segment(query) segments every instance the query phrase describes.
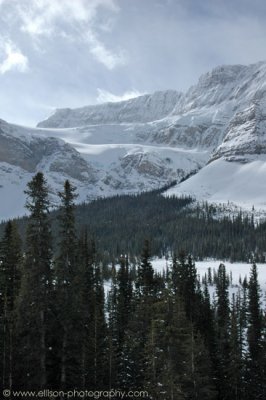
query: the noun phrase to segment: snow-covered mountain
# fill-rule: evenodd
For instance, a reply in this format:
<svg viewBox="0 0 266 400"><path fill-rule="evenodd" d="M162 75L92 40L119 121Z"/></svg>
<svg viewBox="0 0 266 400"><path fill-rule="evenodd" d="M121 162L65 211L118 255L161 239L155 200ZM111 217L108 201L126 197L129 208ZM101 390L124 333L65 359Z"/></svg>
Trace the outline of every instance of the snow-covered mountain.
<svg viewBox="0 0 266 400"><path fill-rule="evenodd" d="M111 102L98 105L93 105L75 109L71 109L67 108L63 109L59 109L48 119L38 124L39 127L51 128L64 128L86 126L86 125L132 123L151 122L166 117L173 109L178 102L182 98L183 94L174 90L169 90L165 91L159 91L152 94L145 95L125 101L117 102L113 103Z"/></svg>
<svg viewBox="0 0 266 400"><path fill-rule="evenodd" d="M266 155L265 133L266 129L266 61L248 66L239 65L218 67L201 77L198 82L185 93L170 90L156 93L117 103L109 103L74 109L60 109L34 129L16 126L0 121L0 195L6 205L5 211L2 199L0 211L4 217L17 212L8 202L10 190L22 193L26 182L37 170L43 170L47 176L53 198L56 203L55 194L61 187L63 180L67 178L71 179L77 187L80 195L80 200L88 200L94 197L119 193L129 193L157 188L175 180L179 181L192 172L200 171L192 177L172 189L169 193L190 193L201 199L223 202L232 201L248 206L253 205L266 208L266 192L261 184L264 174ZM249 189L251 181L254 185Z"/></svg>

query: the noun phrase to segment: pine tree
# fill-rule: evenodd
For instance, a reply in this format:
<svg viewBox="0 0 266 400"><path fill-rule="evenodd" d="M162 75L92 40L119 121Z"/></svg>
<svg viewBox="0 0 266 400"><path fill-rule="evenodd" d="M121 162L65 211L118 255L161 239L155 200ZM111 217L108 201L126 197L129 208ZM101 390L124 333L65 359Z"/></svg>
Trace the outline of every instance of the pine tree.
<svg viewBox="0 0 266 400"><path fill-rule="evenodd" d="M2 387L11 389L14 388L15 383L14 376L14 371L16 363L16 354L15 341L16 337L15 332L15 306L20 286L21 264L22 260L21 245L21 240L18 234L16 226L14 222L9 221L6 225L3 239L1 243L0 252L0 342L2 358L2 362L0 367Z"/></svg>
<svg viewBox="0 0 266 400"><path fill-rule="evenodd" d="M229 281L224 264L220 264L218 270L216 286L217 303L216 314L217 332L217 336L218 356L217 363L219 399L225 399L229 396L228 389L229 391L228 384L229 379L228 372L229 368L230 352L229 336L230 318L229 296L228 289L229 285Z"/></svg>
<svg viewBox="0 0 266 400"><path fill-rule="evenodd" d="M200 313L200 319L199 330L204 340L205 346L209 354L212 363L212 367L210 375L211 379L216 382L216 380L218 374L217 370L218 362L217 355L218 357L217 339L214 310L211 304L209 291L207 285L205 285L201 302Z"/></svg>
<svg viewBox="0 0 266 400"><path fill-rule="evenodd" d="M118 337L118 341L120 347L124 341L125 331L128 325L129 318L131 310L132 290L132 284L127 257L120 257L120 267L117 276L118 291L117 298L117 315Z"/></svg>
<svg viewBox="0 0 266 400"><path fill-rule="evenodd" d="M108 372L109 390L113 388L117 387L117 380L119 360L119 340L118 309L118 290L116 269L114 265L112 268L112 279L110 292L108 294L107 308L108 314Z"/></svg>
<svg viewBox="0 0 266 400"><path fill-rule="evenodd" d="M124 386L128 384L128 379L124 375L125 371L132 379L129 381L130 387L141 387L144 378L145 358L143 353L143 349L146 342L152 316L152 306L156 298L155 296L156 290L154 286L154 271L150 260L151 256L150 251L150 244L148 240L145 240L142 252L141 261L137 271L136 288L132 301L132 312L126 333L126 340L123 346L124 362L121 367L122 372L122 376L121 380L124 382ZM125 353L127 353L127 357L125 357Z"/></svg>
<svg viewBox="0 0 266 400"><path fill-rule="evenodd" d="M79 242L79 278L77 284L79 288L78 290L80 298L81 328L82 337L81 338L81 385L82 389L94 388L94 351L95 347L94 342L94 334L95 304L94 272L95 262L95 246L93 242L89 242L88 239L87 230L81 234Z"/></svg>
<svg viewBox="0 0 266 400"><path fill-rule="evenodd" d="M146 357L145 370L145 388L152 399L162 398L167 400L192 398L191 399L215 399L215 391L210 379L210 361L203 342L192 323L187 319L182 302L178 296L174 297L166 290L162 299L154 304L153 309L149 335L145 348Z"/></svg>
<svg viewBox="0 0 266 400"><path fill-rule="evenodd" d="M230 347L230 360L228 372L228 387L229 385L232 400L242 400L244 395L244 380L243 378L244 374L244 370L242 348L243 347L242 342L240 327L240 310L238 306L238 301L233 293L230 323L230 337L229 341Z"/></svg>
<svg viewBox="0 0 266 400"><path fill-rule="evenodd" d="M255 400L262 399L263 387L263 366L264 360L262 336L262 330L263 326L262 321L262 315L260 307L260 287L258 281L257 267L254 263L251 270L248 288L248 329L247 334L248 348L247 371L247 391L249 398L253 398Z"/></svg>
<svg viewBox="0 0 266 400"><path fill-rule="evenodd" d="M111 290L109 296L109 309L108 307L109 321L109 379L110 382L116 382L117 386L123 385L124 365L124 359L125 355L124 350L124 344L128 325L132 309L132 281L129 269L128 261L127 257L122 256L120 259L120 267L117 274L114 267L113 268Z"/></svg>
<svg viewBox="0 0 266 400"><path fill-rule="evenodd" d="M81 357L79 344L80 340L81 324L79 310L80 306L79 301L79 288L77 285L78 268L77 253L77 243L74 211L75 207L74 203L76 196L75 189L70 182L66 179L63 192L59 192L61 203L59 211L59 253L55 263L56 287L56 309L58 333L57 336L57 346L59 362L60 377L59 375L60 389L64 390L75 387L80 384L80 379Z"/></svg>
<svg viewBox="0 0 266 400"><path fill-rule="evenodd" d="M198 320L199 315L200 311L199 309L200 303L202 297L200 287L197 276L197 273L194 260L190 255L186 256L185 252L181 251L177 259L175 255L173 258L172 271L172 275L173 289L175 293L180 295L184 302L186 314L189 319L194 323Z"/></svg>
<svg viewBox="0 0 266 400"><path fill-rule="evenodd" d="M153 294L154 290L154 284L153 286L154 280L154 271L152 265L150 261L151 256L150 247L150 242L147 240L145 240L141 256L141 261L140 265L138 269L138 273L136 285L140 292L144 294L144 296L149 296Z"/></svg>
<svg viewBox="0 0 266 400"><path fill-rule="evenodd" d="M18 353L20 360L18 375L18 380L22 388L43 388L47 387L48 382L50 359L54 350L51 345L51 339L52 305L51 299L52 295L52 243L50 222L48 216L49 207L48 190L46 181L42 173L37 173L28 184L28 189L26 190L27 200L26 207L30 213L30 217L27 228L26 241L26 250L22 274L21 289L19 295L17 309L17 329L19 338Z"/></svg>
<svg viewBox="0 0 266 400"><path fill-rule="evenodd" d="M107 371L108 371L107 356L107 330L105 316L105 302L103 282L99 264L96 260L94 270L94 293L95 297L94 304L94 316L92 329L93 331L93 365L94 373L93 375L94 389L100 388L108 388Z"/></svg>

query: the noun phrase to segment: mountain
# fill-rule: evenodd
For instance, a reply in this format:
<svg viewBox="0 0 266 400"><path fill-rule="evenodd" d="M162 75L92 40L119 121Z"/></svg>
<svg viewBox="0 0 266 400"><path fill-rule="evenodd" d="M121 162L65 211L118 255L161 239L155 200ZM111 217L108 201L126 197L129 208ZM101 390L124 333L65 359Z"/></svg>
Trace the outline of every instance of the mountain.
<svg viewBox="0 0 266 400"><path fill-rule="evenodd" d="M84 126L89 125L131 123L138 123L151 122L166 117L173 109L179 100L183 97L183 93L172 90L160 91L154 93L141 96L125 101L112 103L112 102L99 105L93 105L75 109L66 108L64 109L59 109L50 117L46 120L39 123L37 127L52 128L64 128Z"/></svg>
<svg viewBox="0 0 266 400"><path fill-rule="evenodd" d="M177 186L171 189L167 194L193 194L196 198L220 202L233 201L247 208L254 206L266 208L264 200L266 196L262 185L266 156L265 136L266 126L266 62L262 62L248 66L238 65L218 67L200 77L199 81L184 94L173 90L163 91L122 102L101 104L74 109L59 109L51 116L38 124L37 128L20 127L0 121L0 158L1 198L5 199L6 208L1 206L2 217L19 211L8 203L9 193L13 190L17 193L22 193L26 181L38 170L43 170L47 176L54 204L58 201L54 195L60 188L64 179L71 179L77 187L81 201L101 196L150 190L177 181ZM185 180L188 175L194 175Z"/></svg>

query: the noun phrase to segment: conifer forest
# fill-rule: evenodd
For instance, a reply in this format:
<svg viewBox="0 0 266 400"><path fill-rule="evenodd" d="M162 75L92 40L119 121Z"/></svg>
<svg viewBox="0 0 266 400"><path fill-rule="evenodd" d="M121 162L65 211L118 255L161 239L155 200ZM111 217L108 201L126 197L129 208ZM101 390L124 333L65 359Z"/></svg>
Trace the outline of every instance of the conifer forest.
<svg viewBox="0 0 266 400"><path fill-rule="evenodd" d="M1 360L0 371L1 387L12 392L19 390L34 391L46 389L66 392L70 390L90 391L139 390L146 394L145 398L159 400L262 400L266 398L266 314L261 302L261 294L256 263L262 260L266 241L266 226L240 214L233 218L215 218L216 210L206 204L203 208L191 208L192 198L165 198L157 191L135 196L124 196L98 200L75 207L76 191L68 180L59 194L61 208L51 212L47 183L43 173L37 173L28 184L26 208L29 217L2 223L0 253L0 344ZM242 280L237 295L229 296L229 277L222 262L215 276L208 275L203 281L199 279L194 260L206 257L246 261L251 260L249 277ZM152 257L170 255L169 268L160 273L153 269ZM208 288L209 284L214 284L216 301L212 301ZM107 398L102 394L97 398Z"/></svg>

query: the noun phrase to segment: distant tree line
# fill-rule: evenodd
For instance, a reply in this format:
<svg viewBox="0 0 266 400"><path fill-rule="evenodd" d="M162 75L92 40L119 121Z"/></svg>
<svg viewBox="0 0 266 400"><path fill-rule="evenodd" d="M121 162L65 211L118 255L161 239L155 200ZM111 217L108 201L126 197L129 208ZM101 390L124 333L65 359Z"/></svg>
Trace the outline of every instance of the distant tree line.
<svg viewBox="0 0 266 400"><path fill-rule="evenodd" d="M253 216L248 216L241 213L233 217L223 216L215 205L204 204L198 205L189 197L163 197L160 190L140 194L117 196L95 200L89 203L76 206L74 213L77 231L87 230L90 237L94 238L98 250L101 254L102 261L107 265L110 261L117 262L121 254L127 254L132 263L140 256L145 238L150 240L152 255L165 256L181 248L193 255L195 259L203 259L207 257L232 261L246 261L253 260L260 262L265 260L266 248L266 222L260 223L254 222ZM55 237L59 235L58 211L52 211L50 216L52 235ZM24 248L28 218L16 219L17 227L22 238ZM1 223L0 228L0 236L4 234L5 224ZM54 240L53 251L57 251L57 244Z"/></svg>
<svg viewBox="0 0 266 400"><path fill-rule="evenodd" d="M67 180L60 195L61 205L58 214L58 234L56 239L52 235L47 184L42 173L37 173L28 184L26 206L30 214L27 224L25 245L22 252L22 242L15 223L10 221L6 224L0 247L0 341L1 361L0 370L1 384L5 389L38 390L48 388L65 391L75 389L86 390L133 389L147 390L150 399L253 400L266 398L266 323L265 312L262 308L256 265L252 265L249 280L241 281L241 289L231 300L229 296L229 278L222 263L215 277L216 302L211 303L208 288L208 279L213 279L210 274L205 277L205 284L200 284L193 258L184 251L174 252L171 266L161 275L152 268L150 240L143 240L140 261L136 265L131 263L127 254L119 257L119 268L113 263L108 294L104 289L102 256L86 229L76 230L75 189Z"/></svg>

